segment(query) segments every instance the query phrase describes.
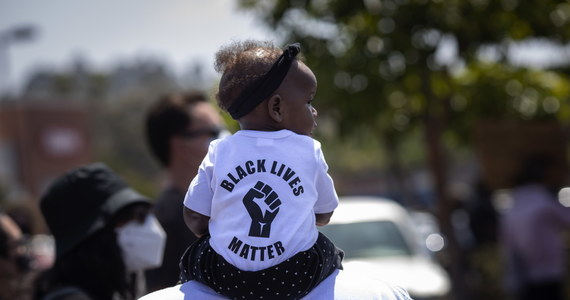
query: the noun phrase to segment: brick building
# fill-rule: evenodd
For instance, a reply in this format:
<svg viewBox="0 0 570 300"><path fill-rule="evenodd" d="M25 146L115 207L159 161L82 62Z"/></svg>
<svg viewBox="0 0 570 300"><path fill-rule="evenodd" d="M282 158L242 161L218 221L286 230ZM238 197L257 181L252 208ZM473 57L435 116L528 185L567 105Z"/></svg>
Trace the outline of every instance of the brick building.
<svg viewBox="0 0 570 300"><path fill-rule="evenodd" d="M89 115L87 109L79 103L64 101L30 101L26 99L21 99L14 101L8 101L0 102L0 184L9 191L16 189L23 192L36 199L50 182L65 171L78 165L92 161L92 151L89 127Z"/></svg>

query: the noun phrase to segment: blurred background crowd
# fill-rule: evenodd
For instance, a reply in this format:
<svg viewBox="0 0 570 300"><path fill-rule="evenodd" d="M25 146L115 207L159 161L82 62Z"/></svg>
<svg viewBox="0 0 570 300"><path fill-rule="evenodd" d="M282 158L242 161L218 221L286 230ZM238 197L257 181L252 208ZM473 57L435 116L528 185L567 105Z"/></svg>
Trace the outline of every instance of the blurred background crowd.
<svg viewBox="0 0 570 300"><path fill-rule="evenodd" d="M321 141L341 200L350 196L371 196L385 198L405 208L427 256L443 270L447 288L432 293L412 292L425 278L425 273L408 274L410 293L418 299L509 299L522 279L509 277L518 261L508 247L526 245L531 252L545 245L558 251L560 270L551 271L549 279L561 280L570 288L569 264L570 198L563 188L570 185L568 170L570 114L570 1L464 0L239 0L211 2L242 19L225 20L221 10L208 11L211 23L224 24L225 38L209 42L211 58L219 47L235 38L271 39L279 46L294 41L302 43L302 52L318 80L318 93L314 104L320 113L315 138ZM31 3L16 4L15 0L0 0L0 18L17 13L25 15L12 23L0 22L0 177L0 210L12 219L9 228L14 240L19 248L17 268L12 271L28 277L53 265L54 242L39 209L38 199L53 180L72 168L96 161L104 162L139 192L155 200L164 187L165 173L145 140L145 116L155 101L165 94L201 90L213 105L217 82L210 59L198 59L187 65L173 67L167 55L124 55L103 67L91 63L89 47L67 57L65 62L54 66L46 62L32 66L16 81L11 72L18 51L26 51L47 38L61 42L26 15L26 11L42 11ZM183 42L188 59L207 41L185 33L186 27L198 28L207 36L210 24L194 18L206 8L197 1L180 2L171 0L159 2L162 7L173 5L182 21L169 28L168 34ZM106 25L105 16L83 18L60 4L68 27L94 21L105 32L115 30ZM138 2L132 1L130 11L107 0L107 8L127 19L137 12ZM544 200L549 212L535 218L517 203L533 202L532 212L541 211L536 202ZM140 30L125 25L124 37L117 38L118 54L123 40ZM248 20L253 26L237 33L237 20ZM229 132L236 132L237 124L222 113ZM147 40L147 48L161 49L161 40ZM557 240L552 244L538 239L545 236ZM7 256L0 250L0 269ZM530 183L544 189L522 189ZM544 232L532 232L532 228L543 228ZM1 281L10 273L0 272ZM90 1L79 4L89 9ZM2 239L0 246L12 245Z"/></svg>

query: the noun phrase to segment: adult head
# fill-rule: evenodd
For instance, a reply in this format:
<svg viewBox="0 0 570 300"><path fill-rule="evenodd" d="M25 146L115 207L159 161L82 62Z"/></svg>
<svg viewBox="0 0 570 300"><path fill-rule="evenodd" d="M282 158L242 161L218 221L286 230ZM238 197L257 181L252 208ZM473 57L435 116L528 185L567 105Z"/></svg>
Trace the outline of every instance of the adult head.
<svg viewBox="0 0 570 300"><path fill-rule="evenodd" d="M102 163L94 163L73 170L56 179L41 198L40 207L45 220L55 240L56 256L54 266L40 277L37 284L37 296L44 296L63 287L74 287L96 299L108 299L118 294L122 299L130 299L134 297L128 274L151 267L155 267L161 263L165 237L163 231L151 212L151 205L148 199L129 187L126 182Z"/></svg>
<svg viewBox="0 0 570 300"><path fill-rule="evenodd" d="M163 264L158 268L149 270L145 273L148 289L153 290L168 286L177 283L179 270L178 266L180 258L186 249L196 238L186 228L181 212L183 199L189 184L197 172L199 165L205 156L210 142L224 132L223 127L223 122L218 111L208 100L204 93L195 91L184 93L178 93L161 96L150 108L146 116L145 130L147 141L153 154L164 168L167 184L157 197L155 201L155 214L167 233L167 240Z"/></svg>
<svg viewBox="0 0 570 300"><path fill-rule="evenodd" d="M207 151L208 143L219 135L223 128L223 122L219 114L208 101L205 93L193 91L182 94L173 94L162 96L150 109L146 118L146 138L152 152L163 166L167 167L180 162L201 161ZM195 154L189 157L188 152Z"/></svg>

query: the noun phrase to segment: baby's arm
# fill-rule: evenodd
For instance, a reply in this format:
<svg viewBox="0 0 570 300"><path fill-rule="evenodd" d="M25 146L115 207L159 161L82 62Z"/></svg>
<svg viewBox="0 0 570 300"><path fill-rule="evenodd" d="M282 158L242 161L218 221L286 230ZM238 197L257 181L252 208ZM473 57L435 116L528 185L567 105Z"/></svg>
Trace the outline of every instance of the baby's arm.
<svg viewBox="0 0 570 300"><path fill-rule="evenodd" d="M198 237L200 237L207 233L208 233L208 227L209 217L198 213L184 206L183 214L184 216L184 220L188 228Z"/></svg>
<svg viewBox="0 0 570 300"><path fill-rule="evenodd" d="M315 213L316 219L316 225L319 226L324 226L328 224L332 215L333 215L333 212L328 212L330 213L316 214Z"/></svg>

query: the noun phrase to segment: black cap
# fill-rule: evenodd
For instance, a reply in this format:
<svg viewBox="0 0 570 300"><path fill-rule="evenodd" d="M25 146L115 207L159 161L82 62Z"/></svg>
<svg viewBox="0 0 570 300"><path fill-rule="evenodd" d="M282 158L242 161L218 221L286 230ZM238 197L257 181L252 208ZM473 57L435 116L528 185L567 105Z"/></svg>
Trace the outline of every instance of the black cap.
<svg viewBox="0 0 570 300"><path fill-rule="evenodd" d="M148 199L130 188L125 181L112 171L104 163L93 163L70 171L55 180L41 198L40 203L41 210L49 228L55 239L56 247L56 256L59 257L78 246L84 240L98 230L104 227L109 218L128 205L136 203L150 203Z"/></svg>

